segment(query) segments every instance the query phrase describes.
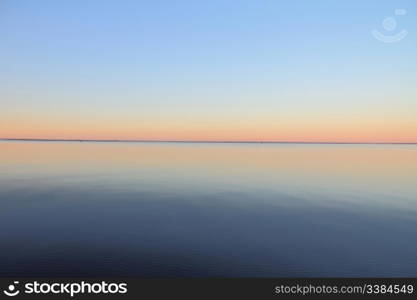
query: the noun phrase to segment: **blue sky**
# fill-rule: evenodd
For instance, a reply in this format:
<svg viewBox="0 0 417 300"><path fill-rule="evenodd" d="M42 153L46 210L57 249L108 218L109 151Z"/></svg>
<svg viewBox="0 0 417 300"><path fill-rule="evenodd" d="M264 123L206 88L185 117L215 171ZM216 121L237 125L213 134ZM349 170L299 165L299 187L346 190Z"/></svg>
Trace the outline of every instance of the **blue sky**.
<svg viewBox="0 0 417 300"><path fill-rule="evenodd" d="M320 132L322 127L335 125L349 128L349 122L356 128L358 120L371 120L376 127L384 117L395 127L407 126L405 140L417 126L412 120L417 118L417 35L417 1L136 1L19 1L3 0L0 4L0 33L2 40L0 47L0 89L2 128L0 135L9 137L26 135L51 137L60 133L57 129L52 134L48 128L61 128L64 136L105 137L105 132L99 132L98 127L106 127L113 135L133 138L152 137L167 139L171 136L181 137L181 130L191 130L183 136L195 138L209 133L210 138L216 139L216 132L229 128L235 128L223 138L233 138L233 132L242 137L255 138L264 127L268 139L280 139L281 135L274 135L273 129L293 128L302 139L303 126L317 125L317 135L310 131L305 138L324 137L330 133ZM390 35L405 28L409 33L405 40L392 44L379 43L370 33L373 28ZM393 33L384 31L381 24L385 17L396 17L398 28ZM394 16L395 8L404 8L408 13L403 16ZM385 130L375 127L376 132L374 138L378 138ZM337 123L342 118L343 126Z"/></svg>

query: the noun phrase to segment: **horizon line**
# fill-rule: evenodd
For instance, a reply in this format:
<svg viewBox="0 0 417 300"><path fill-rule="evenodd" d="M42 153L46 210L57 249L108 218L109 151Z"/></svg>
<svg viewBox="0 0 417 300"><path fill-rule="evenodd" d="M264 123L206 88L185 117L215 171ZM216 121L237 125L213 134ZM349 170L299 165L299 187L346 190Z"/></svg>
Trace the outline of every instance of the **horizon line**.
<svg viewBox="0 0 417 300"><path fill-rule="evenodd" d="M135 143L233 143L264 144L376 144L399 145L417 145L417 142L342 142L330 141L326 142L296 141L266 141L244 140L239 141L225 140L171 140L133 139L58 139L36 138L0 138L0 141L28 141L51 142L117 142L121 143L126 142Z"/></svg>

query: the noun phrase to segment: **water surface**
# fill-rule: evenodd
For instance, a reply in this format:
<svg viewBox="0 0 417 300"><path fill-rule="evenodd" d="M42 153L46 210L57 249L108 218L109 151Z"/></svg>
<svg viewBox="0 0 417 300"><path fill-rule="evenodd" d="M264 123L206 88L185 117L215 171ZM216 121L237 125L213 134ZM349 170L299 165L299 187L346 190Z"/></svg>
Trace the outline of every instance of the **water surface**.
<svg viewBox="0 0 417 300"><path fill-rule="evenodd" d="M168 143L20 142L2 141L0 147L0 276L113 276L180 277L364 276L417 276L417 145L360 145Z"/></svg>

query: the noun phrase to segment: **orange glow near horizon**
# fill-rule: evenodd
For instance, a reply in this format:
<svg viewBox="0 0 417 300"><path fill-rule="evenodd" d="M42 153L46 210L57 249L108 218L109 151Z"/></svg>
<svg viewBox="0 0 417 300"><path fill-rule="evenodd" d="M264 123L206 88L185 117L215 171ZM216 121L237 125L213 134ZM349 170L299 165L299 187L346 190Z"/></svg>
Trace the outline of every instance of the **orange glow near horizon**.
<svg viewBox="0 0 417 300"><path fill-rule="evenodd" d="M170 120L160 120L156 121L148 120L136 121L127 119L108 122L101 120L80 120L76 123L49 119L18 121L0 120L0 138L23 139L75 139L86 140L90 139L105 140L170 140L193 141L272 141L303 142L366 142L413 143L417 142L417 123L410 120L393 120L379 121L367 119L351 122L344 120L326 120L319 122L312 120L278 120L257 118L257 119L236 121L220 120L186 120L182 121Z"/></svg>

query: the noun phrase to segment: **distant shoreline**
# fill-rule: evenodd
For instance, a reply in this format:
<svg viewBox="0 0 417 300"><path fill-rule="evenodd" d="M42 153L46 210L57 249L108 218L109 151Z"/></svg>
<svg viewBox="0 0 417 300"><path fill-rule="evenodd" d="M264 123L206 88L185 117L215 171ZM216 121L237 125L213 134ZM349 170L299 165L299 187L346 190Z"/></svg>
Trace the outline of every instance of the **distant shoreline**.
<svg viewBox="0 0 417 300"><path fill-rule="evenodd" d="M183 140L131 140L95 139L53 139L19 138L21 139L13 138L0 138L0 141L22 141L45 142L87 142L128 143L214 143L218 144L222 143L226 144L345 144L350 145L348 144L381 145L417 145L417 142L318 142L296 141L243 141L231 141L223 140L215 141L197 140L193 141Z"/></svg>

